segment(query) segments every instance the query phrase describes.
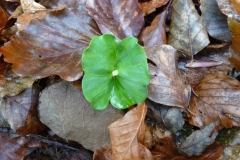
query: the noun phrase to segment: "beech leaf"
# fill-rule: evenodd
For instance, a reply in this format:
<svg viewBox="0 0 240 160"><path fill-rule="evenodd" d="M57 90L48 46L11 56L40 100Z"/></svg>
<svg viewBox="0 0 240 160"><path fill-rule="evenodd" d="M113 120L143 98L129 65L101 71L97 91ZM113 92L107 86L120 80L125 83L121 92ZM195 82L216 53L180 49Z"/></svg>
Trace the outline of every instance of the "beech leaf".
<svg viewBox="0 0 240 160"><path fill-rule="evenodd" d="M240 21L240 12L239 1L237 0L216 0L221 11L223 13L229 17L238 21Z"/></svg>
<svg viewBox="0 0 240 160"><path fill-rule="evenodd" d="M34 13L38 11L46 10L46 8L40 4L35 2L34 0L20 0L22 8L25 14L26 13Z"/></svg>
<svg viewBox="0 0 240 160"><path fill-rule="evenodd" d="M218 133L218 132L212 134L213 129L214 129L216 125L217 127L217 123L215 122L216 123L212 123L205 127L201 130L198 130L194 132L183 142L179 145L177 147L180 153L186 154L188 156L198 156L202 155L203 151L211 144L213 143Z"/></svg>
<svg viewBox="0 0 240 160"><path fill-rule="evenodd" d="M5 25L9 17L8 13L4 11L2 7L0 5L0 18L1 16L0 25L0 32L1 34L1 30Z"/></svg>
<svg viewBox="0 0 240 160"><path fill-rule="evenodd" d="M202 13L201 18L202 16L202 21L208 32L212 37L222 41L225 41L228 42L232 40L230 38L231 36L228 26L227 20L227 16L223 14L220 10L216 1L217 0L201 0L201 4L200 8Z"/></svg>
<svg viewBox="0 0 240 160"><path fill-rule="evenodd" d="M169 0L148 0L150 1L141 2L140 1L139 6L144 13L146 15L150 13L155 10L155 9L160 7L168 3Z"/></svg>
<svg viewBox="0 0 240 160"><path fill-rule="evenodd" d="M173 4L171 18L170 30L168 38L168 44L190 56L192 55L190 54L196 54L206 46L209 44L208 34L207 33L204 26L203 27L202 21L196 10L192 0L173 0Z"/></svg>
<svg viewBox="0 0 240 160"><path fill-rule="evenodd" d="M140 159L143 160L153 160L153 157L150 151L142 144L144 139L144 137L146 130L146 126L144 122L147 110L147 107L145 103L141 103L135 108L126 113L124 117L113 123L108 127L110 132L111 143L112 149L112 154L111 159L126 160Z"/></svg>
<svg viewBox="0 0 240 160"><path fill-rule="evenodd" d="M148 98L153 101L159 103L166 105L179 107L184 108L188 106L189 101L191 93L190 91L190 87L187 83L185 78L182 74L180 70L179 71L177 62L178 56L178 54L176 50L172 47L168 45L160 45L162 46L146 47L145 46L145 50L149 59L157 65L155 69L156 69L156 71L155 75L151 75L151 78L150 83L148 86L148 92L149 90Z"/></svg>
<svg viewBox="0 0 240 160"><path fill-rule="evenodd" d="M166 30L165 32L166 27L165 22L167 14L167 10L164 11L156 16L151 24L151 26L146 27L146 28L143 32L142 39L145 47L146 46L150 46L166 44L167 43Z"/></svg>
<svg viewBox="0 0 240 160"><path fill-rule="evenodd" d="M138 1L136 0L130 0L132 1L126 0L87 0L86 4L88 9L88 12L96 22L98 25L100 29L103 34L109 33L115 35L119 40L123 39L127 37L138 37L144 24L144 15L143 13L138 6Z"/></svg>
<svg viewBox="0 0 240 160"><path fill-rule="evenodd" d="M193 89L195 93L192 96L190 102L189 109L191 113L189 113L190 117L189 122L193 125L203 128L211 123L219 120L218 129L224 128L230 128L234 126L239 126L239 123L228 117L231 116L240 117L240 110L239 105L240 101L239 97L240 95L240 82L235 79L230 78L230 77L222 72L215 72L217 73L206 74L204 79L195 87Z"/></svg>
<svg viewBox="0 0 240 160"><path fill-rule="evenodd" d="M69 81L73 81L80 78L82 74L81 63L81 57L82 51L88 44L92 36L100 34L96 24L95 23L84 10L82 10L71 8L67 8L60 10L50 10L44 18L31 20L29 24L21 31L17 32L15 36L13 36L10 42L6 43L0 49L4 56L6 61L13 64L13 71L17 74L23 76L28 76L30 75L36 78L42 78L54 74L58 75L62 78Z"/></svg>

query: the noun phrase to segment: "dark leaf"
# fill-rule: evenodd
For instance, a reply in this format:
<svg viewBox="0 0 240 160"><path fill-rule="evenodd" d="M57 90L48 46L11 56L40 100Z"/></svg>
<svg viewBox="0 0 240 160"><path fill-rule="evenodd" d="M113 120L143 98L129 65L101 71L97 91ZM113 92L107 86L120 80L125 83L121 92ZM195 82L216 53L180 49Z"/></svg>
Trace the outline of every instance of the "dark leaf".
<svg viewBox="0 0 240 160"><path fill-rule="evenodd" d="M114 35L119 39L123 39L127 37L138 37L144 24L144 15L143 13L138 6L138 1L136 0L130 0L132 1L126 0L87 0L86 5L87 3L88 12L97 23L100 29L103 34L109 33Z"/></svg>

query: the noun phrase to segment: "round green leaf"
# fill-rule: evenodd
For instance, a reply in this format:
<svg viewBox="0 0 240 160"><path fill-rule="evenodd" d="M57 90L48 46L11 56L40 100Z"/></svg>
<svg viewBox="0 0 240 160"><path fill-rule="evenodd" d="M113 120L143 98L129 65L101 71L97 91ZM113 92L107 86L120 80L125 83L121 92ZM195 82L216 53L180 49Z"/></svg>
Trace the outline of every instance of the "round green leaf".
<svg viewBox="0 0 240 160"><path fill-rule="evenodd" d="M84 52L82 58L82 67L84 71L84 76L82 84L83 93L87 100L91 103L93 108L100 110L105 109L110 101L113 106L119 109L124 109L134 104L137 104L142 102L146 99L147 95L147 90L146 86L149 84L150 78L148 71L147 58L145 53L142 47L137 43L137 39L132 37L126 38L119 42L117 40L114 36L109 34L105 34L105 35L93 37L88 48Z"/></svg>

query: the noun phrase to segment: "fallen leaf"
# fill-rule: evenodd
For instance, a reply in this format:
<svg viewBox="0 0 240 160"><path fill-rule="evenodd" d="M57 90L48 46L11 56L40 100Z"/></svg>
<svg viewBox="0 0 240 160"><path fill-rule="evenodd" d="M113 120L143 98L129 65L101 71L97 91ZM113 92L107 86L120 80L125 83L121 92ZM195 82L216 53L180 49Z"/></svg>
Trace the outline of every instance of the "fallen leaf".
<svg viewBox="0 0 240 160"><path fill-rule="evenodd" d="M226 41L227 42L231 41L230 36L231 38L231 34L229 30L227 20L227 16L223 14L220 10L216 1L217 0L201 0L201 4L200 8L202 13L201 18L202 16L202 21L208 32L212 37L222 41Z"/></svg>
<svg viewBox="0 0 240 160"><path fill-rule="evenodd" d="M103 1L95 0L87 0L86 4L88 9L88 12L96 22L98 26L103 34L109 33L114 35L119 39L123 39L127 37L138 37L144 24L144 15L138 6L138 1L136 0L130 0L132 1L124 0L101 0Z"/></svg>
<svg viewBox="0 0 240 160"><path fill-rule="evenodd" d="M230 128L234 126L239 126L240 124L227 116L230 115L237 117L240 117L240 111L239 107L240 99L239 100L240 92L240 83L235 79L231 78L227 75L222 72L215 72L217 73L206 74L204 79L195 87L193 89L195 93L192 95L189 106L190 113L189 114L190 118L189 120L190 124L203 128L211 123L219 120L218 129L224 128Z"/></svg>
<svg viewBox="0 0 240 160"><path fill-rule="evenodd" d="M26 13L34 13L38 11L46 10L46 8L40 4L35 2L34 0L20 0L22 8L25 14Z"/></svg>
<svg viewBox="0 0 240 160"><path fill-rule="evenodd" d="M240 21L240 15L239 15L240 13L238 8L240 7L236 5L238 4L236 3L240 3L236 1L238 0L216 0L221 11L223 13L229 17L238 21Z"/></svg>
<svg viewBox="0 0 240 160"><path fill-rule="evenodd" d="M0 158L3 160L22 160L24 157L26 152L29 147L42 147L43 145L41 142L33 140L23 137L18 136L20 137L11 138L10 134L6 133L0 133Z"/></svg>
<svg viewBox="0 0 240 160"><path fill-rule="evenodd" d="M103 146L99 149L95 151L93 156L93 160L111 160L111 156L112 152L111 149L111 145L109 144L107 144Z"/></svg>
<svg viewBox="0 0 240 160"><path fill-rule="evenodd" d="M56 8L60 6L67 6L69 8L78 8L76 9L87 11L86 6L85 8L86 2L86 0L77 0L79 1L73 0L54 0L48 1L44 0L40 0L39 3L47 8Z"/></svg>
<svg viewBox="0 0 240 160"><path fill-rule="evenodd" d="M153 102L149 100L147 100L146 103L148 107L148 111L146 117L157 123L157 126L163 126L162 128L168 129L174 133L181 129L185 121L184 120L182 116L182 111L184 111L180 108L172 107L158 104Z"/></svg>
<svg viewBox="0 0 240 160"><path fill-rule="evenodd" d="M219 143L215 143L215 142L207 148L206 149L201 156L197 156L189 157L181 155L178 151L172 137L164 137L166 138L157 139L154 147L151 151L154 157L154 160L176 160L216 160L220 158L223 150L223 148Z"/></svg>
<svg viewBox="0 0 240 160"><path fill-rule="evenodd" d="M240 1L238 0L230 0L230 3L237 12L239 15L240 13Z"/></svg>
<svg viewBox="0 0 240 160"><path fill-rule="evenodd" d="M173 0L173 4L171 18L170 30L168 38L168 44L190 56L198 53L201 50L209 44L208 34L207 33L204 26L203 25L200 17L197 12L193 3L192 0Z"/></svg>
<svg viewBox="0 0 240 160"><path fill-rule="evenodd" d="M36 78L42 78L54 74L58 75L65 80L72 81L79 79L83 72L81 68L81 57L82 51L88 44L93 36L100 34L96 24L85 11L72 8L66 8L61 10L53 11L48 12L43 19L34 19L21 31L17 32L10 42L6 43L0 49L4 56L6 61L13 64L13 71L17 74L23 76L28 76L30 75Z"/></svg>
<svg viewBox="0 0 240 160"><path fill-rule="evenodd" d="M212 123L205 127L201 130L198 130L192 133L185 141L178 145L177 146L179 152L188 156L198 156L202 155L203 151L211 144L213 143L218 133L219 132L216 132L212 134L212 132L214 129L218 124L215 122L216 123Z"/></svg>
<svg viewBox="0 0 240 160"><path fill-rule="evenodd" d="M231 59L229 59L232 64L236 67L237 71L240 71L240 44L239 46L240 40L240 23L239 23L233 19L229 18L228 19L228 23L230 31L232 34L232 38L231 36L232 42L232 46L231 46L232 48L236 53L233 52L232 57L229 58Z"/></svg>
<svg viewBox="0 0 240 160"><path fill-rule="evenodd" d="M2 100L0 107L0 110L3 115L5 119L10 125L13 130L24 136L28 134L35 134L40 132L47 128L43 125L38 118L38 114L37 110L38 104L39 92L41 91L41 87L34 85L31 89L27 89L16 96L8 97L10 96L5 96Z"/></svg>
<svg viewBox="0 0 240 160"><path fill-rule="evenodd" d="M12 72L12 65L3 61L3 58L0 58L0 97L9 96L14 96L18 94L25 89L31 87L35 80L35 79L29 76L23 77L21 77Z"/></svg>
<svg viewBox="0 0 240 160"><path fill-rule="evenodd" d="M110 136L111 140L112 152L111 159L126 160L140 159L143 160L153 160L153 158L151 152L142 144L144 141L145 136L146 126L144 122L145 116L147 111L147 107L145 103L141 103L135 108L126 113L124 117L109 125Z"/></svg>
<svg viewBox="0 0 240 160"><path fill-rule="evenodd" d="M164 11L156 16L153 21L152 20L151 26L146 27L142 34L142 40L144 44L144 46L150 46L166 44L167 42L166 31L165 19L166 21L167 10Z"/></svg>
<svg viewBox="0 0 240 160"><path fill-rule="evenodd" d="M186 64L185 67L193 68L208 67L212 67L220 65L224 62L220 61L208 60L204 61L196 61L196 60L192 62Z"/></svg>
<svg viewBox="0 0 240 160"><path fill-rule="evenodd" d="M53 132L59 136L69 140L73 140L78 142L86 148L90 149L94 151L97 149L101 148L101 146L107 143L110 143L109 132L107 127L113 122L120 118L124 115L123 111L115 109L111 106L106 109L102 111L97 111L92 108L91 105L84 97L81 89L76 88L69 83L64 81L51 85L43 90L40 96L39 103L39 116L41 121L50 128Z"/></svg>
<svg viewBox="0 0 240 160"><path fill-rule="evenodd" d="M4 0L1 0L0 6L10 15L12 15L12 14L19 5L19 2L11 2L8 0L9 1Z"/></svg>
<svg viewBox="0 0 240 160"><path fill-rule="evenodd" d="M189 101L191 92L190 91L190 87L187 83L185 78L182 74L177 65L178 54L176 50L172 47L168 45L160 45L162 46L146 47L145 46L145 50L148 58L149 59L157 65L156 67L156 71L155 75L151 75L151 78L150 83L148 86L148 92L149 90L148 98L153 101L162 104L166 105L179 107L184 108L188 106Z"/></svg>
<svg viewBox="0 0 240 160"><path fill-rule="evenodd" d="M151 0L144 2L140 2L139 5L140 8L144 13L146 15L148 14L155 9L160 7L168 3L169 0Z"/></svg>
<svg viewBox="0 0 240 160"><path fill-rule="evenodd" d="M0 7L0 18L1 16L0 25L0 31L1 31L1 30L5 25L9 17L8 13L4 11L2 7ZM0 33L1 33L1 32L0 32Z"/></svg>

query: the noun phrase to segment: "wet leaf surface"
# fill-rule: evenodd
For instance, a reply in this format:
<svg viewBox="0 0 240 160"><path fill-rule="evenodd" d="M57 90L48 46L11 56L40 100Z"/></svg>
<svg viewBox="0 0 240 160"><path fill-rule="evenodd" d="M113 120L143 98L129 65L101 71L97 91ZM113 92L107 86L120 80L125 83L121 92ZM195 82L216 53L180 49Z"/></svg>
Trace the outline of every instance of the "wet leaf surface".
<svg viewBox="0 0 240 160"><path fill-rule="evenodd" d="M209 41L207 33L204 26L203 25L200 17L197 12L193 3L191 0L173 0L173 5L171 17L170 32L168 38L168 44L190 56L192 54L197 54L197 53L209 44ZM192 49L192 53L191 52L191 47Z"/></svg>
<svg viewBox="0 0 240 160"><path fill-rule="evenodd" d="M109 33L115 35L118 39L122 39L128 37L138 37L144 24L144 15L143 13L138 6L138 1L136 0L130 0L132 1L124 0L100 0L102 1L96 0L87 0L86 4L88 9L88 12L96 22L102 33L103 34Z"/></svg>
<svg viewBox="0 0 240 160"><path fill-rule="evenodd" d="M151 152L143 145L146 138L146 132L149 132L147 127L144 122L145 116L147 111L147 107L145 103L141 103L135 108L134 108L127 113L126 113L124 117L113 123L108 127L110 132L111 143L112 149L112 153L111 158L114 159L129 160L134 159L149 160L153 160L153 158Z"/></svg>
<svg viewBox="0 0 240 160"><path fill-rule="evenodd" d="M208 32L212 37L222 41L226 41L227 42L231 41L231 34L229 30L227 20L227 16L223 14L220 10L216 1L217 0L201 0L201 4L200 8L202 13L201 18L202 16L202 21Z"/></svg>
<svg viewBox="0 0 240 160"><path fill-rule="evenodd" d="M23 76L26 75L30 75L36 78L41 78L46 77L52 74L56 74L65 80L72 81L80 78L82 74L81 63L81 57L82 51L88 44L92 36L100 34L95 23L85 11L72 8L67 8L57 11L49 11L43 19L34 19L21 31L17 32L10 42L4 44L4 45L0 50L4 55L6 61L13 64L13 71L19 75Z"/></svg>
<svg viewBox="0 0 240 160"><path fill-rule="evenodd" d="M206 74L204 79L195 87L193 89L195 93L191 98L189 108L191 112L190 114L189 112L190 118L189 122L193 125L203 128L211 123L215 122L219 120L218 129L224 128L230 128L234 126L239 126L239 123L229 118L229 114L231 116L240 117L239 100L240 92L239 88L240 84L237 80L231 78L227 75L222 72L216 72L218 73Z"/></svg>
<svg viewBox="0 0 240 160"><path fill-rule="evenodd" d="M183 108L187 106L188 106L190 95L190 87L187 83L185 78L182 74L177 65L178 54L176 50L172 47L168 45L161 45L163 46L145 47L145 49L148 59L149 59L157 65L155 69L156 72L155 75L151 75L151 78L150 83L148 86L148 92L149 90L148 98L153 101L159 103L166 105L179 107Z"/></svg>
<svg viewBox="0 0 240 160"><path fill-rule="evenodd" d="M110 142L109 133L107 127L113 122L124 115L123 111L115 109L110 106L105 110L101 111L97 111L92 108L89 102L85 99L81 90L71 85L70 83L62 81L63 82L56 83L48 87L43 90L40 96L39 112L40 120L52 130L56 134L66 139L70 140L74 140L78 142L88 149L94 150L99 149L103 145Z"/></svg>
<svg viewBox="0 0 240 160"><path fill-rule="evenodd" d="M155 9L160 7L168 3L169 0L148 0L150 1L140 2L139 5L140 8L144 13L146 15Z"/></svg>
<svg viewBox="0 0 240 160"><path fill-rule="evenodd" d="M167 14L167 9L160 14L157 15L152 22L151 26L146 27L142 34L142 39L145 47L146 46L150 46L166 44L167 42L166 31L165 33L166 27L165 22Z"/></svg>
<svg viewBox="0 0 240 160"><path fill-rule="evenodd" d="M38 118L38 111L37 113L38 102L39 92L41 91L41 87L36 85L35 84L32 88L24 90L24 91L17 95L12 97L6 96L3 98L0 106L0 110L6 120L10 125L13 130L24 136L28 134L34 134L38 133L46 128L40 121Z"/></svg>

